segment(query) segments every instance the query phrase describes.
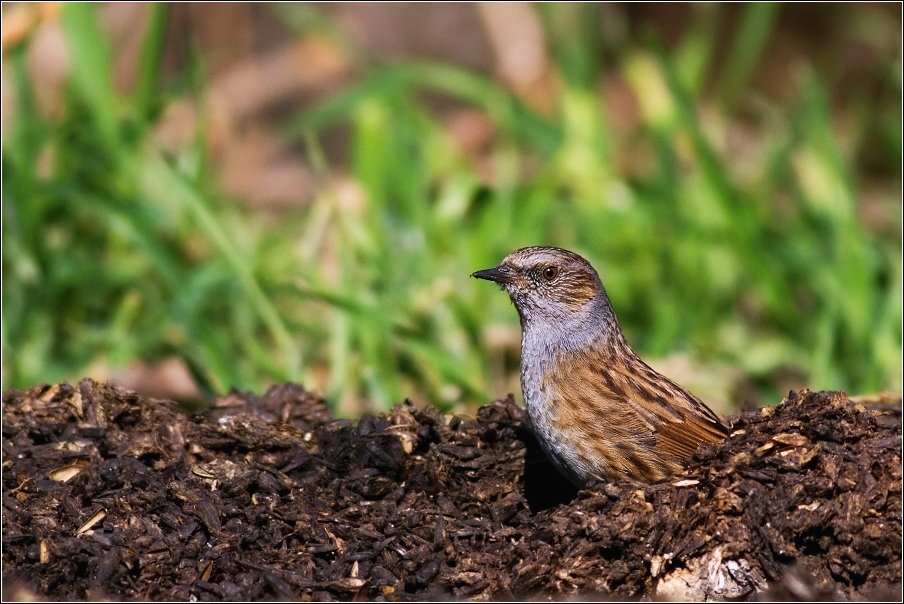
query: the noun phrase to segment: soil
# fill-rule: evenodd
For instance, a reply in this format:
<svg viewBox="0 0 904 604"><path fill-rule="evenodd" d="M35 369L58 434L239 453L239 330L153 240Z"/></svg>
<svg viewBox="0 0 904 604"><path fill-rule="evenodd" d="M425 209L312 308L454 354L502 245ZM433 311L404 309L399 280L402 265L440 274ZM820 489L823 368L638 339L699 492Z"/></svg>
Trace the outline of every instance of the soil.
<svg viewBox="0 0 904 604"><path fill-rule="evenodd" d="M4 598L163 600L347 600L651 598L658 599L900 599L902 562L900 397L856 402L839 392L793 392L779 405L731 417L732 434L723 444L701 448L683 474L651 486L593 483L578 491L557 474L534 442L524 413L510 397L482 407L475 418L451 416L405 403L383 416L366 416L357 422L332 419L323 401L295 384L276 386L260 397L238 391L215 401L210 410L188 414L172 402L144 399L131 392L86 380L75 386L64 384L7 392L3 398L2 550Z"/></svg>

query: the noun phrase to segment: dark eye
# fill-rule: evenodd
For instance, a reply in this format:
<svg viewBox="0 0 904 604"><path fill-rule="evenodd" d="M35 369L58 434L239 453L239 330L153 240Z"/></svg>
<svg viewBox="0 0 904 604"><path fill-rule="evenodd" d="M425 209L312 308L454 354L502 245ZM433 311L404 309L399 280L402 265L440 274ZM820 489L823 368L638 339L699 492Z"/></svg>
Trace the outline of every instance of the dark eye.
<svg viewBox="0 0 904 604"><path fill-rule="evenodd" d="M559 275L559 271L558 267L553 266L549 266L544 268L542 272L543 277L547 281L551 281L555 279Z"/></svg>

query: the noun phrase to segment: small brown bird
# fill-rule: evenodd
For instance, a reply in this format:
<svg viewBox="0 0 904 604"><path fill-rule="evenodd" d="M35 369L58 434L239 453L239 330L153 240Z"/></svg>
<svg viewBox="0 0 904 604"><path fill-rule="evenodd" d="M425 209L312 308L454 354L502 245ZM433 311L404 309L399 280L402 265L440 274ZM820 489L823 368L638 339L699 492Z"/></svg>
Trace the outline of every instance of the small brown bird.
<svg viewBox="0 0 904 604"><path fill-rule="evenodd" d="M471 276L496 282L508 293L520 316L522 328L521 381L526 406L538 441L559 470L580 487L589 479L626 480L638 483L656 482L677 471L702 443L719 443L729 432L723 423L703 402L648 366L632 350L625 339L598 274L586 260L573 252L553 247L528 247L511 252L498 267L475 272Z"/></svg>

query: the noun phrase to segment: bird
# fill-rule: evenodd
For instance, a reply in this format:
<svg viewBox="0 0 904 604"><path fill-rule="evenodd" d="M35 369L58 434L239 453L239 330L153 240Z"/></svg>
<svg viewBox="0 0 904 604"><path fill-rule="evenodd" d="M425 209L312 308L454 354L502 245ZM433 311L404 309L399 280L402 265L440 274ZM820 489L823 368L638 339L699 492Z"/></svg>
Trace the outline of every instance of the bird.
<svg viewBox="0 0 904 604"><path fill-rule="evenodd" d="M597 271L582 256L562 248L534 246L514 250L497 267L473 272L472 277L495 282L508 294L519 315L522 331L520 371L522 391L530 422L539 445L561 473L580 488L592 480L641 484L656 483L682 470L701 443L719 443L729 434L725 423L698 398L644 363L628 344Z"/></svg>

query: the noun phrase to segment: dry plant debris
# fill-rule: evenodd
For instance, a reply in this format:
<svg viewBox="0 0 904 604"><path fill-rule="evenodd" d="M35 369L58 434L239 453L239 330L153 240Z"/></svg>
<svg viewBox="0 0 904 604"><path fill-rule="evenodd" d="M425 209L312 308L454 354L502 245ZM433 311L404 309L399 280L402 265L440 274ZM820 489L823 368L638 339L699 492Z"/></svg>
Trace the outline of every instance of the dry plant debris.
<svg viewBox="0 0 904 604"><path fill-rule="evenodd" d="M126 390L85 380L75 387L65 384L6 392L3 398L3 581L5 598L164 600L368 599L379 600L641 597L661 599L898 598L901 584L901 399L854 402L841 392L793 393L779 406L733 416L731 437L723 444L700 449L684 474L648 487L594 483L579 492L565 484L537 450L523 412L510 397L481 408L476 418L450 417L405 402L384 416L366 416L357 422L332 419L322 400L294 384L276 386L261 397L236 392L215 401L211 410L187 414L171 402L144 399Z"/></svg>

